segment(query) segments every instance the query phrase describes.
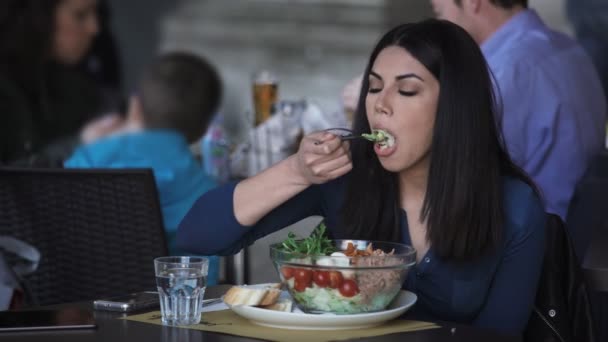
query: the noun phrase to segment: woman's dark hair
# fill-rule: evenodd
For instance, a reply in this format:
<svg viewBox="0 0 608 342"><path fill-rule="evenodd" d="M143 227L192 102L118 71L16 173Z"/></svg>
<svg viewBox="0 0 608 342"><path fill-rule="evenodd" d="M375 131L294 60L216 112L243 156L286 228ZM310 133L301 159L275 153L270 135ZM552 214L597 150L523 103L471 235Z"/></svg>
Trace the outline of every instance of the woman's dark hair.
<svg viewBox="0 0 608 342"><path fill-rule="evenodd" d="M54 26L54 18L57 7L62 0L1 0L0 5L0 74L17 81L19 85L26 88L36 86L39 73L44 67L45 63L50 60L52 50Z"/></svg>
<svg viewBox="0 0 608 342"><path fill-rule="evenodd" d="M437 256L457 260L464 260L476 257L495 247L500 240L504 220L502 192L503 175L511 175L532 184L524 173L512 163L504 148L495 119L496 104L489 70L478 46L465 30L447 21L431 19L414 24L407 24L396 27L383 36L373 51L366 68L353 130L358 134L370 131L365 104L369 84L368 75L380 51L390 46L402 47L421 63L433 74L440 84L438 105L430 151L430 162L426 194L421 213L407 213L427 222L427 238ZM401 206L399 192L398 175L383 168L373 150L372 144L362 141L353 141L351 145L353 168L350 175L343 210L343 228L349 238L401 241L402 233L399 228Z"/></svg>
<svg viewBox="0 0 608 342"><path fill-rule="evenodd" d="M172 52L162 56L146 70L140 84L140 94L145 124L149 128L156 128L173 129L180 132L187 138L188 142L194 142L203 135L220 103L222 94L222 85L219 75L214 67L203 58L186 52Z"/></svg>

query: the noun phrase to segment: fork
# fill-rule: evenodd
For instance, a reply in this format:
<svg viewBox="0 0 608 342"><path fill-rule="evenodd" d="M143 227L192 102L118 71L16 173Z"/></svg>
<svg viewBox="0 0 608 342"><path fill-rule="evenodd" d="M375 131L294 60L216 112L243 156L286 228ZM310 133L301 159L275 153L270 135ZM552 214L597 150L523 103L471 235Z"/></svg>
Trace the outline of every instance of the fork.
<svg viewBox="0 0 608 342"><path fill-rule="evenodd" d="M332 133L339 136L342 142L343 141L353 140L361 138L362 139L367 139L360 135L355 135L353 131L349 129L345 128L329 128L324 130L326 132ZM322 142L318 141L314 143L316 145L320 145L321 143Z"/></svg>
<svg viewBox="0 0 608 342"><path fill-rule="evenodd" d="M202 301L203 304L206 305L211 305L216 304L220 302L222 302L222 298L213 298L211 299L207 299Z"/></svg>

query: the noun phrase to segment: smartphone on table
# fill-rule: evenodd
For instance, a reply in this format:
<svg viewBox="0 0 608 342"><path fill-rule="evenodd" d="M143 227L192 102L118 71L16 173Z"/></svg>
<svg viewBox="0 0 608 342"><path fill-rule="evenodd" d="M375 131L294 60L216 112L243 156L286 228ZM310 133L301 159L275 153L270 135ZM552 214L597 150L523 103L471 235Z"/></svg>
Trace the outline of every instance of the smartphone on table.
<svg viewBox="0 0 608 342"><path fill-rule="evenodd" d="M147 309L160 308L159 292L151 291L145 291L143 292L131 293L131 294L104 299L94 300L94 308L97 310L102 310L122 312L129 312Z"/></svg>
<svg viewBox="0 0 608 342"><path fill-rule="evenodd" d="M91 329L96 327L95 321L91 311L75 307L65 307L65 308L46 310L4 311L0 313L0 341L2 338L2 332L34 331L43 330L74 329Z"/></svg>

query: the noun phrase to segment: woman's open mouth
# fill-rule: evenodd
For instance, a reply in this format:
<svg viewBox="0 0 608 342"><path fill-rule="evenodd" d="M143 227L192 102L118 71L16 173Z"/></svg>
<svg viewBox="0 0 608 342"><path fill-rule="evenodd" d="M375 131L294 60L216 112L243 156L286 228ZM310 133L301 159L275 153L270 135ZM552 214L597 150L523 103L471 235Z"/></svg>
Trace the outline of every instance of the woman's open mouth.
<svg viewBox="0 0 608 342"><path fill-rule="evenodd" d="M391 133L384 129L372 129L372 134L365 134L367 133L361 134L364 138L377 144L381 147L385 148L392 147L395 143L395 138Z"/></svg>
<svg viewBox="0 0 608 342"><path fill-rule="evenodd" d="M396 147L395 144L395 137L388 130L384 129L372 129L372 134L362 134L363 137L368 140L374 142L374 149L378 156L384 157L389 155L393 153Z"/></svg>

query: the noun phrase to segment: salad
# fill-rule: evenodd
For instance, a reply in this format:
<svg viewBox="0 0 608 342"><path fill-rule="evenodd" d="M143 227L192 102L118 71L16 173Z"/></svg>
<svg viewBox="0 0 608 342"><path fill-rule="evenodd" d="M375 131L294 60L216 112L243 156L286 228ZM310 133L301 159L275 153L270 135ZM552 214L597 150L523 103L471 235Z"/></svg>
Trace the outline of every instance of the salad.
<svg viewBox="0 0 608 342"><path fill-rule="evenodd" d="M294 233L289 233L288 238L279 245L280 252L289 253L293 258L277 264L282 279L291 295L303 310L310 312L331 312L341 314L348 314L383 310L392 300L399 291L406 271L399 258L392 257L382 258L386 256L393 256L394 250L387 253L380 249L375 249L371 243L367 245L367 249L357 249L352 242L348 242L346 249L340 250L336 248L334 242L325 236L326 225L322 224L307 238L298 240Z"/></svg>
<svg viewBox="0 0 608 342"><path fill-rule="evenodd" d="M364 133L361 136L366 139L373 142L379 144L380 148L385 148L392 147L395 142L395 138L391 134L384 130L380 129L373 129L371 133L372 134Z"/></svg>

